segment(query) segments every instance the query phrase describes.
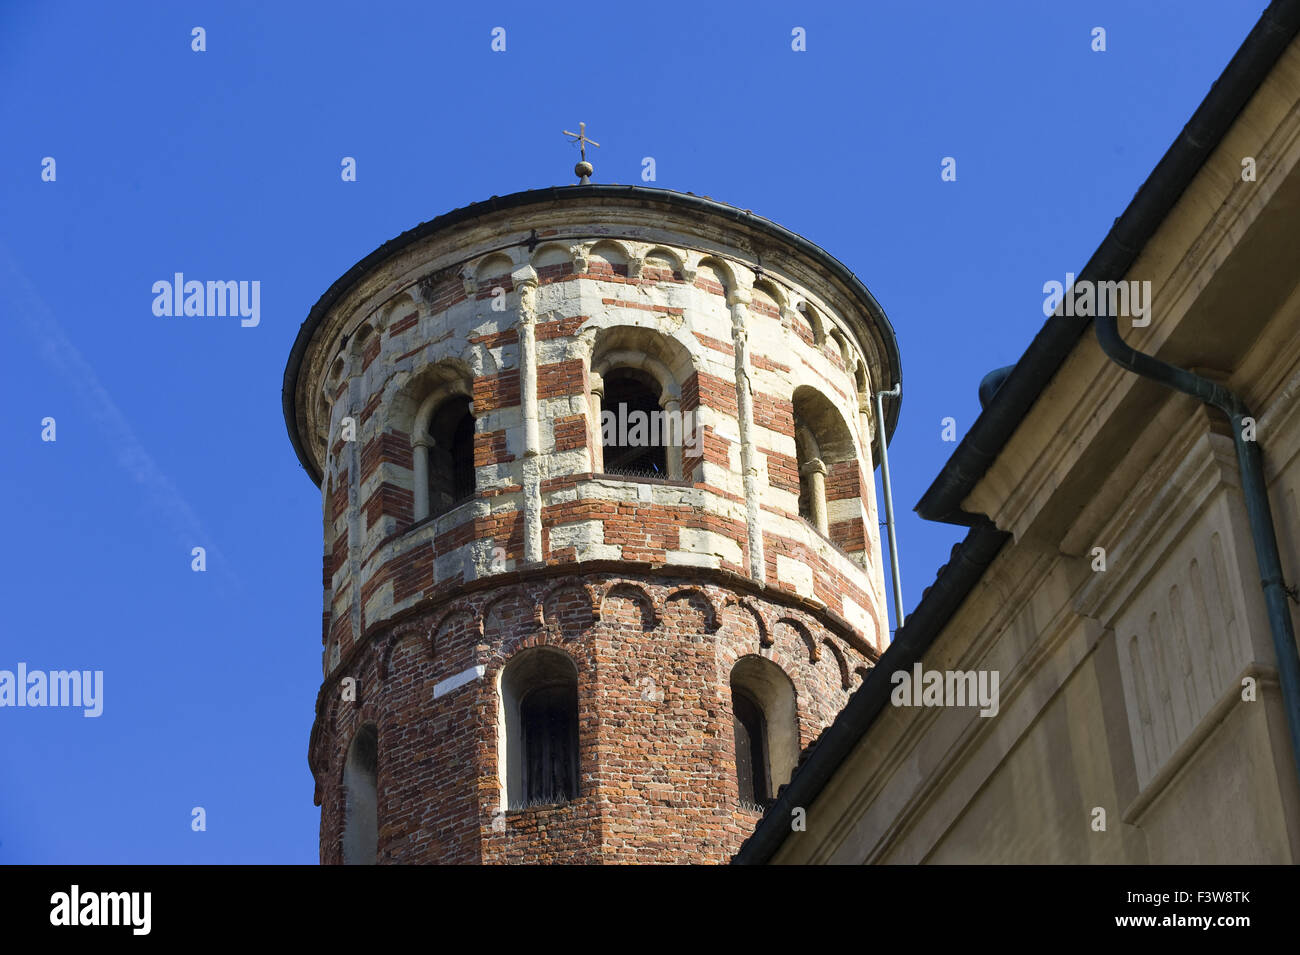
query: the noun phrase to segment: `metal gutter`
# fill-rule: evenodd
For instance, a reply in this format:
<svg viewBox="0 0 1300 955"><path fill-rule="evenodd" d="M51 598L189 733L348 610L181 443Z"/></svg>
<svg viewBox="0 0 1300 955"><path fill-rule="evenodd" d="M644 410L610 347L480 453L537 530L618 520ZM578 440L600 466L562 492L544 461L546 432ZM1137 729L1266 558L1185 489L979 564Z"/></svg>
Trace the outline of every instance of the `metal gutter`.
<svg viewBox="0 0 1300 955"><path fill-rule="evenodd" d="M1246 437L1246 419L1255 420L1241 398L1221 385L1136 350L1123 341L1116 316L1099 316L1094 321L1098 343L1112 361L1131 372L1196 398L1219 409L1230 419L1244 498L1277 661L1280 686L1289 729L1296 773L1300 776L1300 662L1269 499L1260 446L1255 439Z"/></svg>
<svg viewBox="0 0 1300 955"><path fill-rule="evenodd" d="M1118 280L1125 276L1138 256L1300 28L1300 0L1275 0L1265 11L1203 101L1077 277L1076 282ZM969 525L977 518L960 507L990 466L1088 326L1078 318L1054 316L1047 320L914 509L926 520Z"/></svg>

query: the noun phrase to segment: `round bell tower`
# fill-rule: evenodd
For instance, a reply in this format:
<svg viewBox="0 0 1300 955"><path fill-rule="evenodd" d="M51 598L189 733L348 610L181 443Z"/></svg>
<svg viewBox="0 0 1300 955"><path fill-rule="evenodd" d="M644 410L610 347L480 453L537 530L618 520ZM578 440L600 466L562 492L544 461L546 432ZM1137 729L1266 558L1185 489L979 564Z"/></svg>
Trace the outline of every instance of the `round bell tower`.
<svg viewBox="0 0 1300 955"><path fill-rule="evenodd" d="M324 523L323 678L308 752L321 812L322 863L625 862L726 862L812 742L836 715L889 641L871 455L892 422L875 422L870 395L900 382L896 339L880 307L848 269L810 242L754 214L697 196L652 188L583 184L497 197L430 220L381 246L342 276L310 310L285 368L284 413L298 459L321 492Z"/></svg>

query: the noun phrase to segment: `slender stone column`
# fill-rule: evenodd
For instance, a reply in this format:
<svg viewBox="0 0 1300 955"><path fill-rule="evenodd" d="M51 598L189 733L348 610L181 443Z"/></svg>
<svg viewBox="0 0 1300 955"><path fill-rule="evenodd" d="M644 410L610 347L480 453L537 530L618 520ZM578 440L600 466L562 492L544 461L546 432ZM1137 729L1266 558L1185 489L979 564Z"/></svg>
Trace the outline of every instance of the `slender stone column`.
<svg viewBox="0 0 1300 955"><path fill-rule="evenodd" d="M760 581L765 581L766 567L762 534L760 488L755 442L753 432L753 415L747 332L748 316L747 307L752 297L747 290L737 289L728 293L727 301L731 311L740 445L747 520L749 566L751 578Z"/></svg>
<svg viewBox="0 0 1300 955"><path fill-rule="evenodd" d="M603 473L604 464L603 459L603 432L601 419L604 395L604 385L603 378L598 372L592 371L590 375L590 388L589 409L591 425L589 432L591 436L590 441L590 451L591 465L593 473Z"/></svg>
<svg viewBox="0 0 1300 955"><path fill-rule="evenodd" d="M828 536L828 522L825 484L826 466L821 459L815 458L800 466L800 474L808 479L809 502L811 514L811 522L822 535Z"/></svg>
<svg viewBox="0 0 1300 955"><path fill-rule="evenodd" d="M683 449L682 445L684 428L681 420L680 399L665 392L660 403L664 411L664 429L660 439L665 447L667 476L674 481L684 479L683 468Z"/></svg>
<svg viewBox="0 0 1300 955"><path fill-rule="evenodd" d="M535 301L538 275L530 266L526 266L512 273L513 284L519 295L518 324L520 348L521 407L524 429L524 443L522 466L524 525L524 564L532 564L542 562L542 506L540 490L540 445L538 419L537 366L535 331Z"/></svg>
<svg viewBox="0 0 1300 955"><path fill-rule="evenodd" d="M417 521L427 518L431 512L431 504L429 496L429 449L432 441L427 437L422 436L415 439L413 443L413 518Z"/></svg>

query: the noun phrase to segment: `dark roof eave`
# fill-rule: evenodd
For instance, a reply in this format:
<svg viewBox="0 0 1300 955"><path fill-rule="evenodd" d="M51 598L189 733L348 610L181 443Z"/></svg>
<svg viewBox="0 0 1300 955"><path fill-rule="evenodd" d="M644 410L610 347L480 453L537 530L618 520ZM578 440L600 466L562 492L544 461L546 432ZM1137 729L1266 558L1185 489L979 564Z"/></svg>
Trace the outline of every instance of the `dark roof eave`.
<svg viewBox="0 0 1300 955"><path fill-rule="evenodd" d="M901 361L893 326L872 294L850 269L810 240L752 212L705 197L663 189L633 185L589 184L550 187L493 197L444 214L419 225L386 242L351 267L318 299L299 329L285 369L282 387L282 408L292 444L302 466L317 485L322 477L301 441L295 404L299 366L320 323L331 307L366 274L403 249L435 233L491 213L550 202L596 198L641 198L647 201L665 202L692 211L748 224L809 257L846 285L851 294L864 303L884 344L891 381L883 384L891 386L901 380ZM886 433L892 437L898 418L900 401L889 402L886 412Z"/></svg>
<svg viewBox="0 0 1300 955"><path fill-rule="evenodd" d="M1142 250L1300 29L1300 0L1275 0L1263 14L1207 95L1077 277L1076 281L1112 281L1125 276ZM960 506L986 472L1090 323L1087 319L1052 317L1047 319L990 403L982 411L914 509L926 520L969 525L971 518Z"/></svg>
<svg viewBox="0 0 1300 955"><path fill-rule="evenodd" d="M891 676L898 670L909 670L929 647L946 621L961 605L1009 536L984 519L972 527L895 639L844 708L820 738L814 750L789 783L732 860L733 864L766 864L789 836L793 808L809 808L887 703L892 691Z"/></svg>

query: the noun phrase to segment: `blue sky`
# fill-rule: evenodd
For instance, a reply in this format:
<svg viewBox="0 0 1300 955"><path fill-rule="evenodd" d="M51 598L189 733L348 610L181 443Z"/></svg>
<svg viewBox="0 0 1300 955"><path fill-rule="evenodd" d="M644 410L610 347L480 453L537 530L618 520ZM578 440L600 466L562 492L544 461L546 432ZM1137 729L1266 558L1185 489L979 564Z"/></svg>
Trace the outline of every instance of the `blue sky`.
<svg viewBox="0 0 1300 955"><path fill-rule="evenodd" d="M860 275L892 319L901 346L904 399L891 453L907 609L913 607L963 529L921 521L910 510L956 446L941 440L941 418L955 417L960 436L978 414L977 385L984 372L1017 359L1042 321L1043 283L1079 270L1206 93L1264 8L1265 2L750 3L574 7L534 4L6 3L0 9L0 335L6 363L0 382L0 498L7 506L0 668L104 670L104 714L92 719L73 709L0 709L0 863L315 863L319 820L305 754L320 675L320 496L292 454L279 406L282 371L297 328L323 290L367 252L418 222L491 195L571 182L576 153L559 132L587 122L598 182L640 183L643 156L655 157L657 186L702 194L760 213L816 242ZM153 316L151 284L174 274L261 281L261 322ZM357 158L358 181L340 181L341 157ZM191 547L207 548L207 572L191 571ZM1107 29L1107 52L1089 49L1094 26ZM957 182L941 182L940 161L957 159ZM191 51L192 27L206 29L207 52ZM807 30L807 52L791 51L793 27ZM495 26L506 28L506 52L489 49ZM44 417L56 418L57 441L40 440ZM192 808L205 808L207 831L191 831ZM56 181L41 181L42 158L56 159Z"/></svg>

